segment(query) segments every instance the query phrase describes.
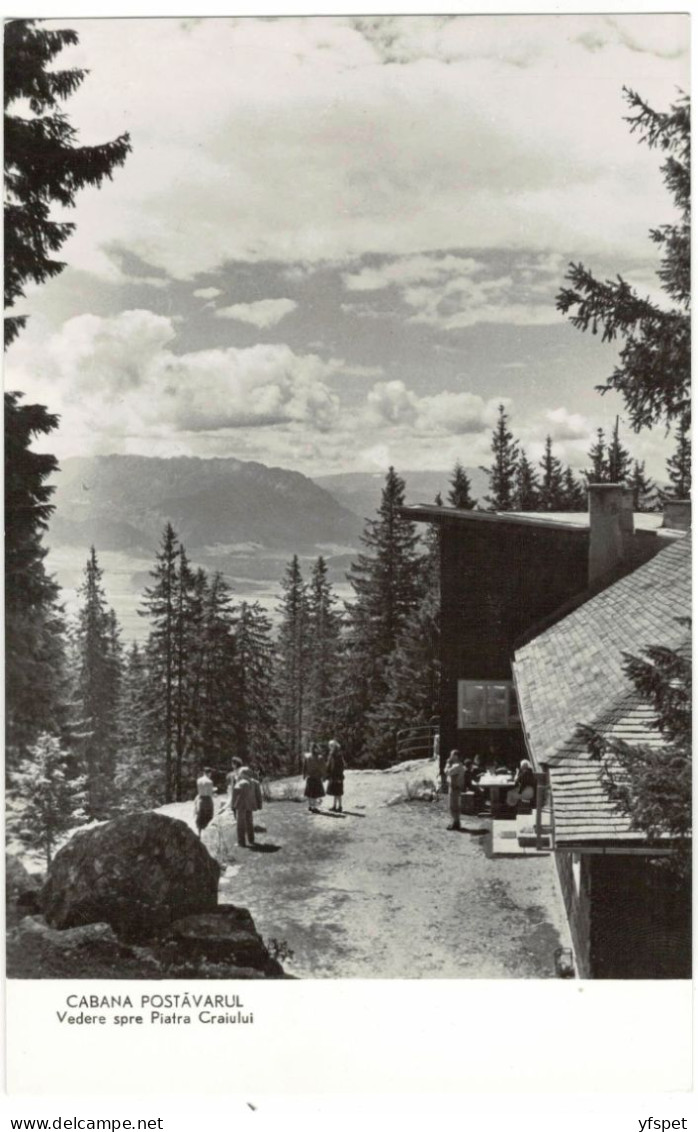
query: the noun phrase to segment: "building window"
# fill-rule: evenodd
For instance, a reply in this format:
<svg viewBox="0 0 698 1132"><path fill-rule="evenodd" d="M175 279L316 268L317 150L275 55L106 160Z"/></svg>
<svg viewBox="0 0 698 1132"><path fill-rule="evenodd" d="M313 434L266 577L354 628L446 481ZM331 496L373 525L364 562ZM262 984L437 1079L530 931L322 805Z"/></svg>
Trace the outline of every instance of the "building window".
<svg viewBox="0 0 698 1132"><path fill-rule="evenodd" d="M516 695L511 681L483 681L462 680L458 682L458 729L479 728L501 728L518 727L520 723Z"/></svg>

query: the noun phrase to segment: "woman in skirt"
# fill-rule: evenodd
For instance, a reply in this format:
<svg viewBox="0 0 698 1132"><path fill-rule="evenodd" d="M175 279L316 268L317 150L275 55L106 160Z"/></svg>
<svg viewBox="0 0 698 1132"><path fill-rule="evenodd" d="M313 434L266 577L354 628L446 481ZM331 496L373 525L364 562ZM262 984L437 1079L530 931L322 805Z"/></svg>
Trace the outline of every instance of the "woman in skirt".
<svg viewBox="0 0 698 1132"><path fill-rule="evenodd" d="M309 812L318 813L318 802L324 795L323 779L325 775L325 764L320 752L318 744L312 743L309 751L303 757L303 774L306 780L305 791L305 796L308 800L308 806Z"/></svg>
<svg viewBox="0 0 698 1132"><path fill-rule="evenodd" d="M206 767L197 781L197 796L195 802L195 821L199 837L211 821L214 814L214 798L215 788L212 778L211 768Z"/></svg>
<svg viewBox="0 0 698 1132"><path fill-rule="evenodd" d="M326 768L327 782L327 794L333 796L333 812L342 812L342 799L344 791L344 760L338 742L332 738L328 745L328 755Z"/></svg>

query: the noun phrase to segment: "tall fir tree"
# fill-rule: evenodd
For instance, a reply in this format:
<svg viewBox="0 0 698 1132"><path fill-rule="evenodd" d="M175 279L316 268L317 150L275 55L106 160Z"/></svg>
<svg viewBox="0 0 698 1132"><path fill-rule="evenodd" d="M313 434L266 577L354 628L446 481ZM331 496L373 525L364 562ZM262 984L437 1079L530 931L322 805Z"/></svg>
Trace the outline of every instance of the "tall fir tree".
<svg viewBox="0 0 698 1132"><path fill-rule="evenodd" d="M157 806L161 804L166 795L166 785L162 760L149 739L148 714L148 675L143 651L135 641L126 655L123 667L119 713L119 740L115 781L117 803L122 811L127 813Z"/></svg>
<svg viewBox="0 0 698 1132"><path fill-rule="evenodd" d="M47 435L57 427L58 418L40 405L20 403L21 394L9 393L5 397L5 572L6 767L10 771L26 754L41 732L59 733L66 716L65 622L59 602L59 588L46 571L45 560L47 552L43 539L53 507L50 501L54 488L48 481L57 468L57 462L53 456L33 451L31 445L36 437Z"/></svg>
<svg viewBox="0 0 698 1132"><path fill-rule="evenodd" d="M452 507L463 510L474 510L477 501L471 497L471 483L461 463L457 461L454 467L450 482L450 486L448 494L448 504Z"/></svg>
<svg viewBox="0 0 698 1132"><path fill-rule="evenodd" d="M684 500L689 499L691 495L692 472L691 467L691 454L690 421L685 414L680 419L676 429L676 448L674 453L667 461L667 472L671 485L670 493L673 498Z"/></svg>
<svg viewBox="0 0 698 1132"><path fill-rule="evenodd" d="M588 484L596 484L609 482L607 451L604 430L598 427L596 434L596 439L588 454L591 465L583 474Z"/></svg>
<svg viewBox="0 0 698 1132"><path fill-rule="evenodd" d="M500 405L498 420L493 433L491 445L493 461L489 468L480 467L488 475L490 494L484 498L491 511L509 511L514 510L516 470L519 458L519 445L508 428L508 417L504 405Z"/></svg>
<svg viewBox="0 0 698 1132"><path fill-rule="evenodd" d="M635 460L632 465L632 469L627 482L633 493L633 511L638 512L656 511L660 505L656 495L655 485L651 478L645 474L645 461Z"/></svg>
<svg viewBox="0 0 698 1132"><path fill-rule="evenodd" d="M337 700L340 694L341 644L341 618L335 607L336 601L329 579L327 565L321 555L314 564L308 589L308 670L306 691L308 731L316 739L330 738L335 729L338 713Z"/></svg>
<svg viewBox="0 0 698 1132"><path fill-rule="evenodd" d="M608 482L618 484L627 484L631 478L632 468L632 459L629 452L621 442L619 432L619 419L616 415L615 423L608 446L606 459Z"/></svg>
<svg viewBox="0 0 698 1132"><path fill-rule="evenodd" d="M83 584L78 590L80 605L75 636L75 695L74 706L78 717L74 726L74 736L79 738L79 752L85 775L87 812L92 819L105 819L115 807L114 781L119 743L119 707L121 672L121 647L115 615L107 606L103 585L103 575L93 546L85 567Z"/></svg>
<svg viewBox="0 0 698 1132"><path fill-rule="evenodd" d="M582 512L587 510L587 494L584 486L576 477L571 467L566 466L563 473L562 484L561 511L566 512Z"/></svg>
<svg viewBox="0 0 698 1132"><path fill-rule="evenodd" d="M274 709L277 695L273 669L274 649L271 620L258 602L252 603L242 602L235 612L235 654L237 666L236 695L234 703L233 718L235 729L234 752L246 763L251 761L264 775L283 769L282 751Z"/></svg>
<svg viewBox="0 0 698 1132"><path fill-rule="evenodd" d="M146 721L150 741L162 759L164 786L164 802L175 801L175 707L177 647L177 615L178 585L177 570L179 545L177 535L169 522L163 533L161 545L151 575L154 584L146 589L140 614L150 620L151 625L146 651L148 686Z"/></svg>
<svg viewBox="0 0 698 1132"><path fill-rule="evenodd" d="M215 768L226 769L236 738L235 707L240 695L235 636L235 614L230 589L220 573L215 573L203 592L203 616L200 635L201 676L192 682L191 713L198 726L192 729L195 739L192 743L192 759L187 769L191 777L195 774L197 761ZM196 622L193 623L193 637L196 642ZM197 702L202 706L197 711ZM199 605L195 600L194 609Z"/></svg>
<svg viewBox="0 0 698 1132"><path fill-rule="evenodd" d="M284 748L287 767L291 771L299 765L306 736L307 719L305 711L309 652L307 587L303 580L298 557L294 555L286 570L282 583L282 600L279 609L281 620L278 640L276 674L278 689L278 725Z"/></svg>
<svg viewBox="0 0 698 1132"><path fill-rule="evenodd" d="M343 706L343 737L352 757L371 761L372 753L366 745L368 720L385 697L387 690L385 675L387 663L408 621L417 608L424 592L424 566L419 551L419 538L414 525L403 513L405 483L391 466L386 477L377 519L367 520L362 538L365 549L352 564L348 576L355 593L355 601L348 609L349 632L344 680L347 691Z"/></svg>
<svg viewBox="0 0 698 1132"><path fill-rule="evenodd" d="M544 453L540 463L541 472L538 510L546 512L557 512L563 510L564 499L563 476L563 467L560 459L552 454L552 438L548 435L545 441Z"/></svg>
<svg viewBox="0 0 698 1132"><path fill-rule="evenodd" d="M517 511L526 512L537 511L539 507L540 490L536 469L527 457L525 451L521 448L515 470L513 508Z"/></svg>

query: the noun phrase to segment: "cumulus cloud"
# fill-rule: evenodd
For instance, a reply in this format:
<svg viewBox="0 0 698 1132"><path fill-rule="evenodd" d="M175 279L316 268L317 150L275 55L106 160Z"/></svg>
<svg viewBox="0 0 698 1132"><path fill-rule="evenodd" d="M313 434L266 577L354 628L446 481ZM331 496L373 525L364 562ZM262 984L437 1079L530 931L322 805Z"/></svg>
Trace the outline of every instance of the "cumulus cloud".
<svg viewBox="0 0 698 1132"><path fill-rule="evenodd" d="M501 398L485 399L473 393L444 391L431 395L420 396L410 389L400 380L375 383L367 398L369 419L375 423L406 427L419 434L438 435L459 435L482 432L494 423Z"/></svg>
<svg viewBox="0 0 698 1132"><path fill-rule="evenodd" d="M571 440L588 439L592 432L592 425L585 417L577 413L570 413L564 406L556 409L547 411L545 415L547 432L553 440L566 441Z"/></svg>
<svg viewBox="0 0 698 1132"><path fill-rule="evenodd" d="M194 297L200 298L206 300L210 300L214 299L222 294L222 292L218 287L211 287L199 288L193 291Z"/></svg>
<svg viewBox="0 0 698 1132"><path fill-rule="evenodd" d="M281 298L282 299L267 299L245 304L237 304L216 310L215 317L232 319L253 325L260 329L267 329L275 325L297 308L298 304L293 300Z"/></svg>
<svg viewBox="0 0 698 1132"><path fill-rule="evenodd" d="M390 259L343 275L344 287L350 292L367 292L394 288L409 311L407 320L447 331L461 329L483 323L508 323L514 325L542 325L558 323L560 317L555 307L555 296L562 274L562 259L557 253L532 254L495 257L489 261L451 254L407 256ZM359 307L355 313L366 314L366 307Z"/></svg>
<svg viewBox="0 0 698 1132"><path fill-rule="evenodd" d="M106 434L158 435L180 431L190 432L298 424L311 431L329 429L337 418L339 398L327 383L340 363L327 363L314 354L298 355L285 344L256 345L248 348L210 349L177 354L170 348L177 331L171 318L138 309L108 319L88 314L72 319L40 349L19 346L13 357L12 373L23 374L23 388L51 387L51 404L59 400L67 428Z"/></svg>

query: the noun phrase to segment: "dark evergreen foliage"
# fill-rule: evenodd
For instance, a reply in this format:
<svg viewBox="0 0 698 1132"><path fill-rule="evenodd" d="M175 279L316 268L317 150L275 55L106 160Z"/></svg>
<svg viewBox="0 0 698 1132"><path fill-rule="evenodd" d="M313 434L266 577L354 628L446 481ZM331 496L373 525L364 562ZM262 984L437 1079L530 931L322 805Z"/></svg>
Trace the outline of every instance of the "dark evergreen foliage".
<svg viewBox="0 0 698 1132"><path fill-rule="evenodd" d="M79 69L51 70L55 56L66 46L78 43L77 33L71 30L49 30L33 20L11 20L5 24L4 67L4 160L6 196L4 210L5 268L5 307L10 310L23 295L28 282L41 283L59 274L65 265L54 257L74 229L73 223L52 219L51 206L74 207L76 195L81 188L99 186L125 159L131 148L128 133L102 145L77 146L77 134L60 105L78 89L87 73ZM26 316L8 316L5 320L5 345L10 344L26 321ZM30 115L8 113L8 107L20 100L27 101Z"/></svg>
<svg viewBox="0 0 698 1132"><path fill-rule="evenodd" d="M564 510L564 476L562 464L559 458L553 455L551 436L546 436L544 454L540 463L541 475L540 482L538 510L548 512L558 512Z"/></svg>
<svg viewBox="0 0 698 1132"><path fill-rule="evenodd" d="M648 298L642 298L622 277L601 282L582 264L571 264L566 278L572 286L563 288L557 296L557 306L581 330L601 331L604 341L623 340L617 366L599 391L617 390L623 396L633 430L648 427L663 420L667 423L690 415L690 100L682 95L667 113L656 112L636 93L624 88L631 112L627 119L631 128L649 148L659 148L665 159L660 169L679 216L678 222L650 230L650 236L663 253L658 274L663 288L675 305L666 311Z"/></svg>
<svg viewBox="0 0 698 1132"><path fill-rule="evenodd" d="M305 713L307 680L309 659L309 623L307 587L302 577L298 556L294 555L288 566L282 582L281 622L277 650L276 681L278 692L278 725L284 749L287 768L292 771L299 767L305 741L305 733L308 721Z"/></svg>
<svg viewBox="0 0 698 1132"><path fill-rule="evenodd" d="M316 740L330 739L336 729L338 716L338 700L341 694L341 669L342 659L341 618L335 607L336 601L328 576L327 565L323 557L319 557L313 567L307 595L308 629L308 670L306 686L306 704L307 732Z"/></svg>
<svg viewBox="0 0 698 1132"><path fill-rule="evenodd" d="M19 392L5 395L5 606L6 718L6 761L8 769L12 768L42 732L57 734L65 718L65 668L64 619L58 602L59 588L46 571L44 562L47 552L42 540L52 509L50 501L54 488L47 482L58 465L53 456L32 451L31 444L35 437L48 434L57 426L58 418L41 405L21 405Z"/></svg>
<svg viewBox="0 0 698 1132"><path fill-rule="evenodd" d="M119 708L121 676L121 647L115 614L108 608L102 582L103 575L93 546L84 571L84 581L78 592L80 603L75 639L74 709L78 717L72 724L73 745L77 747L85 776L86 806L89 817L97 820L107 818L114 808L114 782L119 741Z"/></svg>
<svg viewBox="0 0 698 1132"><path fill-rule="evenodd" d="M70 758L55 735L42 733L12 775L9 795L8 832L16 836L29 848L39 849L43 854L48 868L51 864L55 849L62 835L85 821L85 779L71 774Z"/></svg>
<svg viewBox="0 0 698 1132"><path fill-rule="evenodd" d="M265 774L282 770L282 749L277 727L274 708L276 697L273 669L274 650L271 621L259 603L243 602L235 611L236 694L234 712L235 737L233 751L245 762L251 762Z"/></svg>
<svg viewBox="0 0 698 1132"><path fill-rule="evenodd" d="M625 656L625 671L640 696L652 708L656 721L655 725L664 742L659 746L635 745L615 740L591 728L580 729L593 756L603 761L603 782L609 795L622 812L630 816L633 828L644 832L652 842L668 836L675 851L674 866L683 874L690 868L690 844L692 824L692 674L690 645L675 651L664 647L645 648L641 657Z"/></svg>
<svg viewBox="0 0 698 1132"><path fill-rule="evenodd" d="M538 510L540 497L538 477L535 468L527 458L525 451L521 449L515 471L513 506L516 511L527 512Z"/></svg>
<svg viewBox="0 0 698 1132"><path fill-rule="evenodd" d="M691 494L691 452L690 423L687 416L682 416L676 428L676 449L674 455L667 460L667 472L671 485L671 494L673 498L684 500L689 499Z"/></svg>
<svg viewBox="0 0 698 1132"><path fill-rule="evenodd" d="M490 511L512 511L515 506L515 493L516 471L519 460L519 447L508 427L508 417L504 405L500 405L498 421L493 433L491 448L493 455L493 464L488 468L480 467L489 477L490 494L484 498Z"/></svg>
<svg viewBox="0 0 698 1132"><path fill-rule="evenodd" d="M448 504L452 507L463 510L473 510L476 506L476 500L472 498L470 481L460 461L457 461L454 468L450 482L450 487L448 495Z"/></svg>

